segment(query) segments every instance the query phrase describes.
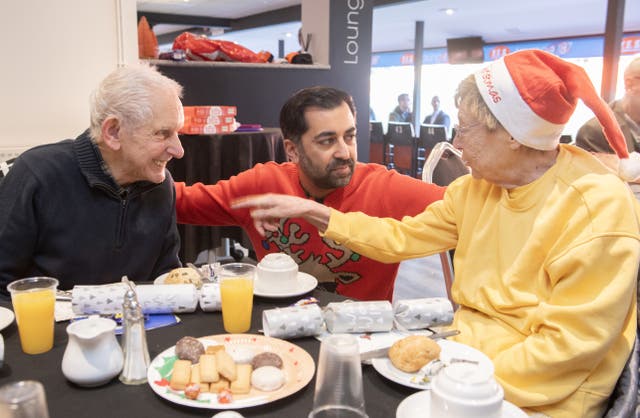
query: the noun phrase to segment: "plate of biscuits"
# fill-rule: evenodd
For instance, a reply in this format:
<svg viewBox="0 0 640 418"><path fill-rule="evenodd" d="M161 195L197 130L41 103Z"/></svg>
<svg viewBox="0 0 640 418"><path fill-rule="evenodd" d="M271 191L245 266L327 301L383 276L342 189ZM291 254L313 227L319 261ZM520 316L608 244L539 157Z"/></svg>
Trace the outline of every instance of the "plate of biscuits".
<svg viewBox="0 0 640 418"><path fill-rule="evenodd" d="M173 346L165 350L153 359L148 369L148 382L152 389L161 397L175 403L192 407L214 409L238 409L265 404L290 395L305 387L313 377L315 370L314 360L304 349L287 341L253 334L222 334L197 338L189 336L183 337Z"/></svg>
<svg viewBox="0 0 640 418"><path fill-rule="evenodd" d="M433 340L423 335L412 335L396 341L390 348L388 357L374 358L371 363L376 371L388 379L404 386L422 390L429 389L431 379L442 368L452 363L459 362L465 362L478 363L482 368L486 367L493 375L494 367L492 362L485 354L474 348L467 345L444 339Z"/></svg>

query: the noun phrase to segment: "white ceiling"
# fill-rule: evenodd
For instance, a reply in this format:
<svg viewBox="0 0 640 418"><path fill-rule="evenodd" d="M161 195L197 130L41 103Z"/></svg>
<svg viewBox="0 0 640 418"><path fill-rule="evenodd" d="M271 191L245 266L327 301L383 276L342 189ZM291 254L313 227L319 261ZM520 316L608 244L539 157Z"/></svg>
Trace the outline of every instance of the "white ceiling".
<svg viewBox="0 0 640 418"><path fill-rule="evenodd" d="M446 39L470 36L480 36L488 43L602 34L605 27L608 0L424 0L406 2L374 8L372 46L374 52L413 49L415 33L415 21L424 21L424 48L446 47ZM137 0L138 11L203 16L235 19L282 8L302 4L300 0ZM268 27L228 33L217 37L233 41L255 51L266 50L276 54L280 38L285 41L285 53L299 49L296 35L301 22L294 22ZM623 32L640 31L640 0L626 0ZM153 30L158 34L182 30L186 28L172 25L156 25ZM452 8L457 11L450 17L442 11L446 8Z"/></svg>

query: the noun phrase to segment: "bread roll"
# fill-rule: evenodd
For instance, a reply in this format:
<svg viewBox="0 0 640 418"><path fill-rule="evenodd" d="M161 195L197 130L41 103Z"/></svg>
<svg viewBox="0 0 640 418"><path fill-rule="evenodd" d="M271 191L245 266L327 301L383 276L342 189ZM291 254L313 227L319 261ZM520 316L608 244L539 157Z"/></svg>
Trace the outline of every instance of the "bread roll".
<svg viewBox="0 0 640 418"><path fill-rule="evenodd" d="M439 358L441 349L437 342L423 335L412 335L396 341L389 350L388 354L393 366L404 372L413 373L419 370L428 363L435 359Z"/></svg>
<svg viewBox="0 0 640 418"><path fill-rule="evenodd" d="M194 284L197 288L201 288L202 284L202 279L198 272L192 268L186 267L182 267L171 270L165 279L163 284Z"/></svg>

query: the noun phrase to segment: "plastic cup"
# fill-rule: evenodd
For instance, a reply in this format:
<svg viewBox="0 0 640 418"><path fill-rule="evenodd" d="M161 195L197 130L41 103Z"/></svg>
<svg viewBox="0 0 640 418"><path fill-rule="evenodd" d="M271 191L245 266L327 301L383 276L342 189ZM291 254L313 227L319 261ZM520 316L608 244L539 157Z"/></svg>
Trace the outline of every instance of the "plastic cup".
<svg viewBox="0 0 640 418"><path fill-rule="evenodd" d="M319 357L314 396L313 409L307 417L312 418L367 418L368 416L365 411L362 374L358 341L355 336L346 334L334 334L322 340Z"/></svg>
<svg viewBox="0 0 640 418"><path fill-rule="evenodd" d="M229 333L243 333L249 331L251 324L253 297L253 289L255 273L256 269L254 265L243 263L229 263L221 266L219 277L221 301L222 307L223 323L225 331Z"/></svg>
<svg viewBox="0 0 640 418"><path fill-rule="evenodd" d="M48 410L44 388L40 382L30 380L26 381L19 381L6 384L0 387L0 417L7 418L49 418Z"/></svg>
<svg viewBox="0 0 640 418"><path fill-rule="evenodd" d="M22 350L27 354L40 354L48 351L53 347L54 327L54 316L55 296L58 283L58 279L47 277L32 277L18 280L10 283L7 288L11 294L12 302L18 328Z"/></svg>

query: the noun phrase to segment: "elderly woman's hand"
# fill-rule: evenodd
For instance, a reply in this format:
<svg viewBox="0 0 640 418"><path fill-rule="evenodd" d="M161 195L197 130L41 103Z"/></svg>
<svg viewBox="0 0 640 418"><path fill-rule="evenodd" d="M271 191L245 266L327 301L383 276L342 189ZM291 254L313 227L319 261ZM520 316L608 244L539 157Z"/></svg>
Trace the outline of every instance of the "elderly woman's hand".
<svg viewBox="0 0 640 418"><path fill-rule="evenodd" d="M259 233L264 236L266 231L277 231L281 218L302 218L316 227L323 233L327 228L331 212L330 208L312 200L299 197L280 194L264 194L262 195L253 195L234 201L231 206L235 209L244 208L251 208L250 213L254 220L254 225Z"/></svg>

